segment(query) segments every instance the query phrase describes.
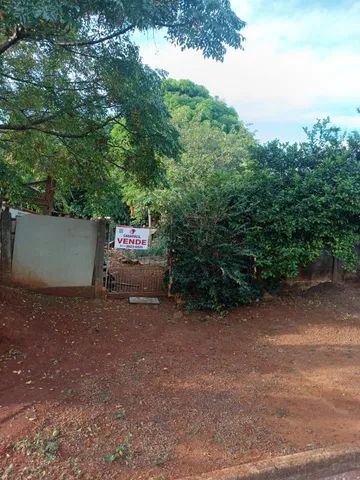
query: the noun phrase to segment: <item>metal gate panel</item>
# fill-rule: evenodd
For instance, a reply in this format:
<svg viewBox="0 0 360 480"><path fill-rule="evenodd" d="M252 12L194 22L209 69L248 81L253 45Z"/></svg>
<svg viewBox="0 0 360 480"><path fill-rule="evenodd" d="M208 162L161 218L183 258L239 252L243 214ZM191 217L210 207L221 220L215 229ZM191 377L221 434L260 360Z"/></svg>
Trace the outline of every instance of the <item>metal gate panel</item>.
<svg viewBox="0 0 360 480"><path fill-rule="evenodd" d="M129 295L148 296L162 296L166 295L166 289L164 282L165 268L160 266L142 265L128 265L124 264L115 271L109 273L107 278L106 285L109 296L120 297L125 297Z"/></svg>

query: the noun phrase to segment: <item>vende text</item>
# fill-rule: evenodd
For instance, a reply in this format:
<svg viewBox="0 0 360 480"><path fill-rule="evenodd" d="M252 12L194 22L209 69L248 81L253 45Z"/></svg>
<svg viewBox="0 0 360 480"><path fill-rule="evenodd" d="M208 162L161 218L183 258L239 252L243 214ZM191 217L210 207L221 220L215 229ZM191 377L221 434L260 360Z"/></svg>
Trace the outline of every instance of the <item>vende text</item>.
<svg viewBox="0 0 360 480"><path fill-rule="evenodd" d="M136 239L128 238L118 238L118 242L119 244L130 245L141 245L146 246L147 244L147 240Z"/></svg>

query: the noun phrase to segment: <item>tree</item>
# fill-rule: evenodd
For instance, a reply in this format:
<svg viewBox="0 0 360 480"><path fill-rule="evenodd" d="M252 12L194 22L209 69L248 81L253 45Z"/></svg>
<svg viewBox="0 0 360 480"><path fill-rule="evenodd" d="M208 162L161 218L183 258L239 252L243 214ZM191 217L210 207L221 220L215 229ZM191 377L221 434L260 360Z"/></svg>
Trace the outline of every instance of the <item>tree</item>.
<svg viewBox="0 0 360 480"><path fill-rule="evenodd" d="M196 84L189 80L178 80L168 79L163 82L164 97L175 124L180 127L187 123L204 123L212 127L216 127L227 133L234 131L239 131L243 126L235 109L227 105L216 97L212 97L209 92L205 87Z"/></svg>
<svg viewBox="0 0 360 480"><path fill-rule="evenodd" d="M240 49L242 41L241 30L245 24L231 11L229 0L193 0L186 2L178 0L126 0L121 2L114 0L61 0L54 2L43 0L3 0L0 11L0 147L7 162L19 165L31 174L51 173L58 180L67 172L69 183L75 182L78 189L85 174L92 170L95 177L100 169L107 176L111 167L132 171L143 180L151 177L159 165L160 158L175 156L178 148L176 131L170 123L168 113L163 101L160 86L163 75L142 64L137 46L132 41L131 34L136 31L163 29L168 40L182 48L194 48L202 51L205 56L222 60L228 46ZM126 146L120 143L112 146L112 155L109 151L109 139L114 123L126 133ZM114 159L114 147L121 153Z"/></svg>
<svg viewBox="0 0 360 480"><path fill-rule="evenodd" d="M315 260L325 251L341 260L345 270L357 270L359 258L354 247L360 243L360 136L357 132L347 135L326 119L315 124L313 128L306 130L307 140L299 144L282 143L276 140L264 145L254 145L246 167L235 174L226 170L205 174L203 183L188 182L182 189L177 189L168 198L166 213L163 218L163 229L173 261L172 291L180 293L190 306L223 310L251 300L257 293L277 286L281 281L298 275L301 269ZM252 264L256 258L256 279Z"/></svg>
<svg viewBox="0 0 360 480"><path fill-rule="evenodd" d="M235 176L243 172L250 159L250 148L255 145L254 137L240 120L235 110L224 102L210 95L206 88L187 80L164 80L163 85L165 101L169 109L173 123L180 133L181 154L179 160L166 159L164 163L165 168L162 179L162 185L155 188L145 189L132 180L125 185L125 195L129 203L136 207L140 220L150 207L156 213L164 212L170 197L174 194L185 194L188 189L196 188L207 184L208 179L217 173L227 173L231 176Z"/></svg>
<svg viewBox="0 0 360 480"><path fill-rule="evenodd" d="M358 261L355 246L360 242L360 230L359 226L360 214L360 139L357 133L347 136L327 119L316 123L312 129L306 131L308 137L307 141L299 144L283 144L278 141L255 147L252 164L241 183L240 188L252 204L250 222L253 227L249 232L247 244L257 257L258 270L263 280L271 280L277 282L285 278L297 276L301 268L308 265L319 257L322 252L326 251L342 260L344 268L348 270L356 269Z"/></svg>

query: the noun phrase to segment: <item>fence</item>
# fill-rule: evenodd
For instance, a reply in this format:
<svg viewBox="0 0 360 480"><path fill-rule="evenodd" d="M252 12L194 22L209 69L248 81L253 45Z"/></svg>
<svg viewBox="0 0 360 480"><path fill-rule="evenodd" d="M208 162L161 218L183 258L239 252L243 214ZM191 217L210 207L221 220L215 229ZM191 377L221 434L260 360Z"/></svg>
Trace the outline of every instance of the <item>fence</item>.
<svg viewBox="0 0 360 480"><path fill-rule="evenodd" d="M157 265L137 265L124 264L104 276L105 223L101 221L92 221L40 215L28 215L12 220L8 208L0 214L0 282L4 284L15 284L53 294L80 296L102 296L105 287L110 297L123 297L131 295L150 296L160 296L168 294L164 285L165 267ZM324 254L317 261L302 271L297 281L314 284L323 281L341 281L344 275L339 261L330 255Z"/></svg>
<svg viewBox="0 0 360 480"><path fill-rule="evenodd" d="M93 221L41 215L28 215L17 217L14 241L12 246L12 238L13 224L9 210L1 212L0 229L1 252L0 256L0 280L6 284L14 284L52 294L78 296L100 296L103 292L103 267L105 232L105 223L101 221Z"/></svg>
<svg viewBox="0 0 360 480"><path fill-rule="evenodd" d="M124 264L115 272L107 273L106 285L109 296L114 298L119 297L119 298L132 295L141 296L162 296L167 294L164 282L165 268L160 266L144 265L128 265Z"/></svg>

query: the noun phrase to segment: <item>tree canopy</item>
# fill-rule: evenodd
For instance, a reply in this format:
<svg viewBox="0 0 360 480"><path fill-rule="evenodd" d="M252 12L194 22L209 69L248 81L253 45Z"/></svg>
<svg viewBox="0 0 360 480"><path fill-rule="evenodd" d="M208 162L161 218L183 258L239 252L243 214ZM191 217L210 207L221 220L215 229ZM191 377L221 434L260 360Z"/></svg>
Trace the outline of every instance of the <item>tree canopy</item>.
<svg viewBox="0 0 360 480"><path fill-rule="evenodd" d="M172 122L180 134L179 142L181 147L181 154L179 160L167 159L164 163L163 180L161 185L156 188L145 189L135 181L125 182L125 198L137 209L139 220L149 208L159 213L165 209L171 195L182 195L190 188L199 188L207 184L210 177L215 173L222 174L226 173L230 176L235 176L242 172L250 158L250 148L255 145L254 137L239 118L236 111L217 98L210 95L206 88L187 80L177 80L169 79L164 81L162 86L164 93L165 102L171 115Z"/></svg>
<svg viewBox="0 0 360 480"><path fill-rule="evenodd" d="M306 130L307 140L296 144L282 143L276 140L263 145L255 144L251 147L246 166L237 172L217 169L204 175L203 183L190 180L167 196L162 222L170 254L173 259L172 280L173 290L180 293L190 306L225 310L230 307L250 301L264 289L271 289L287 278L296 277L303 267L307 266L325 252L341 260L345 270L354 271L358 265L358 257L355 247L360 241L360 137L358 133L346 134L326 120L315 123L313 128Z"/></svg>
<svg viewBox="0 0 360 480"><path fill-rule="evenodd" d="M217 127L227 133L234 131L239 131L242 125L237 114L236 110L217 98L211 96L209 92L205 87L196 84L189 80L176 80L170 79L163 82L163 87L165 94L164 98L174 121L179 127L184 123L205 123L213 127Z"/></svg>
<svg viewBox="0 0 360 480"><path fill-rule="evenodd" d="M5 0L0 7L0 162L9 168L30 175L51 174L64 185L82 188L94 186L94 180L108 178L112 166L132 173L143 181L155 174L161 158L175 156L178 150L177 132L171 124L161 89L162 73L151 69L142 63L138 49L132 38L132 32L162 29L167 39L182 48L195 48L207 56L222 61L227 47L240 48L242 44L241 30L245 24L232 11L228 0L194 0L185 2L178 0L88 0L84 1L62 0L51 2L44 0ZM117 143L110 134L115 123L127 136Z"/></svg>

